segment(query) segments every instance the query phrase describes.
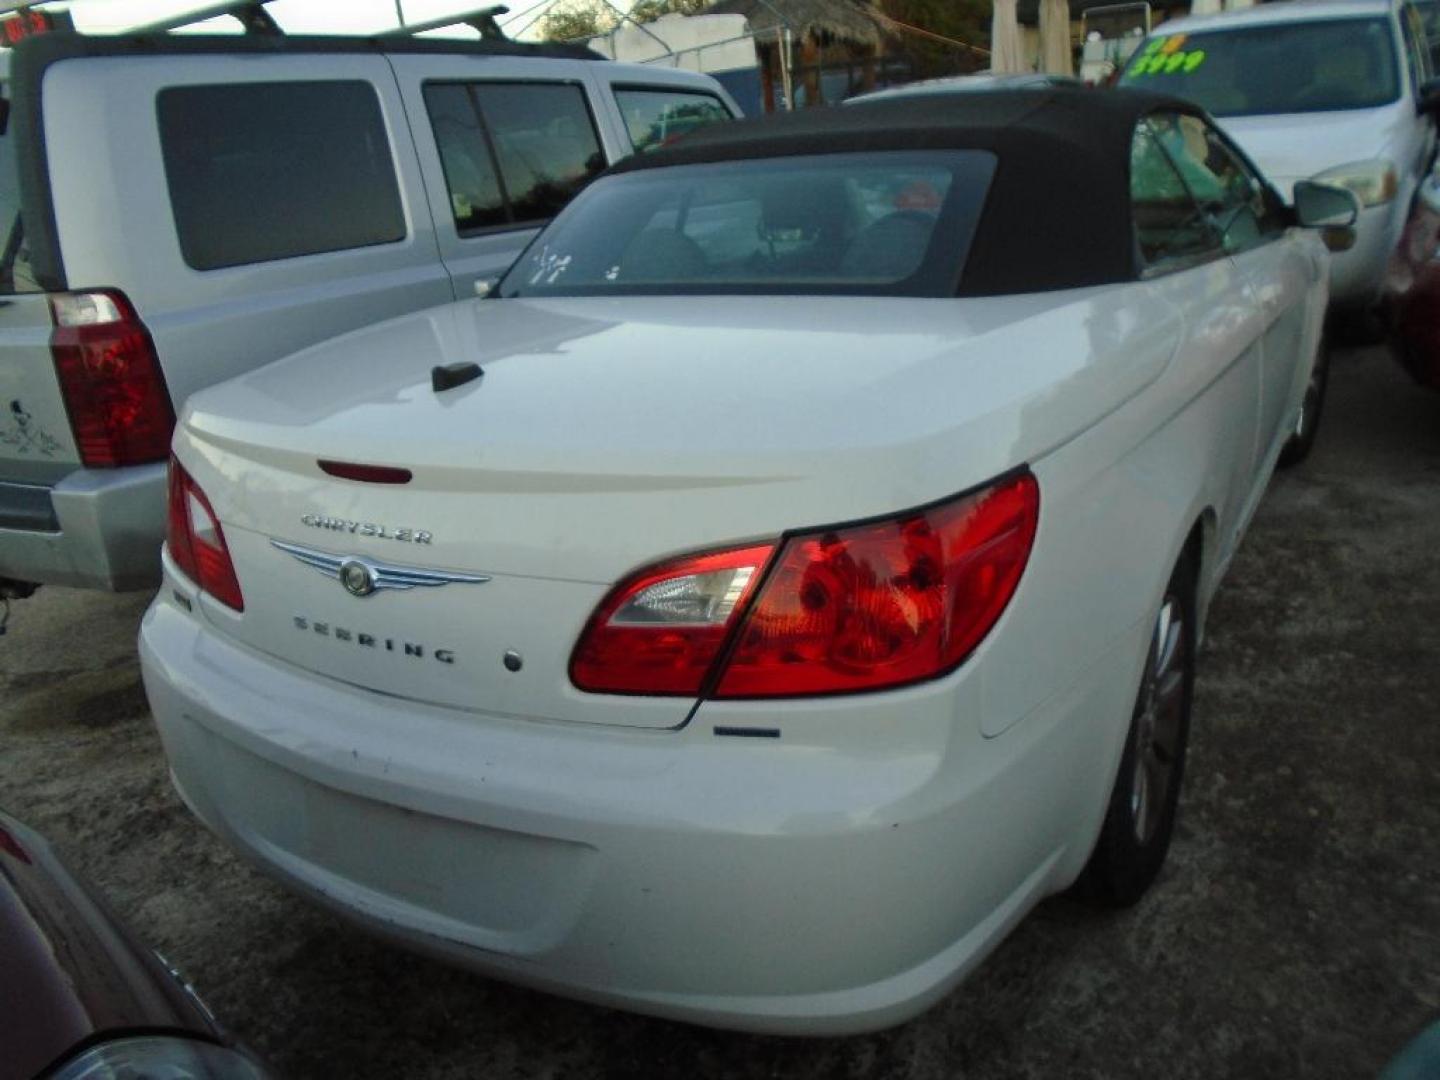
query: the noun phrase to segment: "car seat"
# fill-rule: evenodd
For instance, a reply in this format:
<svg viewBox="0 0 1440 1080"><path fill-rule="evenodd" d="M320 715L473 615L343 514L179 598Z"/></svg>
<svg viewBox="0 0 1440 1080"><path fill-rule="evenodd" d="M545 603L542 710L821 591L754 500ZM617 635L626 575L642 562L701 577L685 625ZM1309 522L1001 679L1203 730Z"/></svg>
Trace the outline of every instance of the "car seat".
<svg viewBox="0 0 1440 1080"><path fill-rule="evenodd" d="M643 231L628 244L619 261L617 279L621 282L679 282L692 281L705 275L708 264L703 251L695 241L682 233L669 228L650 228Z"/></svg>
<svg viewBox="0 0 1440 1080"><path fill-rule="evenodd" d="M845 278L893 281L903 280L914 273L925 256L935 224L935 217L927 212L915 210L899 210L874 221L859 232L849 246L839 266Z"/></svg>

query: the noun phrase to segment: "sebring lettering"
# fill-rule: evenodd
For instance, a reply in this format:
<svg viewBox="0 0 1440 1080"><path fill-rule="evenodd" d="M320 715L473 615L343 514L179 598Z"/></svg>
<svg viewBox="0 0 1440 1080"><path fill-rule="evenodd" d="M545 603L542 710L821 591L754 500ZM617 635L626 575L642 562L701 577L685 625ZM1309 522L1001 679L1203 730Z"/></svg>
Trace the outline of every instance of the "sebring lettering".
<svg viewBox="0 0 1440 1080"><path fill-rule="evenodd" d="M412 658L423 659L428 656L441 663L454 665L456 656L453 650L431 648L425 645L384 637L380 637L297 615L292 618L297 630L313 632L318 635L363 647L395 653Z"/></svg>
<svg viewBox="0 0 1440 1080"><path fill-rule="evenodd" d="M313 514L304 514L301 518L302 525L360 536L430 545L433 540L433 533L423 530L408 528L393 528L373 523L354 521Z"/></svg>

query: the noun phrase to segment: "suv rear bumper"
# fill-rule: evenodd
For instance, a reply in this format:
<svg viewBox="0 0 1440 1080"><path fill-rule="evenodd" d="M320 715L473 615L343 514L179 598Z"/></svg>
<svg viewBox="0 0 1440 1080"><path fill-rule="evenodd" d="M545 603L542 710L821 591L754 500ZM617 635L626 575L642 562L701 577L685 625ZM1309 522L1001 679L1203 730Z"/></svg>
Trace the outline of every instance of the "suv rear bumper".
<svg viewBox="0 0 1440 1080"><path fill-rule="evenodd" d="M160 580L160 549L165 531L166 463L109 470L78 470L51 487L0 482L0 576L40 583L121 591L154 587Z"/></svg>

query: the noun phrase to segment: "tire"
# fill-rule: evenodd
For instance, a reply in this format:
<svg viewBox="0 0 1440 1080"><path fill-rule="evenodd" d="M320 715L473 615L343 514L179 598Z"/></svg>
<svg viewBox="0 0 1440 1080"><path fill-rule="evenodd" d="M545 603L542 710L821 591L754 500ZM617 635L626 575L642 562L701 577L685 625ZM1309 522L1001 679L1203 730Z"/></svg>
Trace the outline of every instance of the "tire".
<svg viewBox="0 0 1440 1080"><path fill-rule="evenodd" d="M1175 569L1158 609L1121 762L1099 839L1074 889L1080 897L1106 907L1127 907L1137 902L1157 877L1168 852L1176 816L1188 741L1195 661L1195 568L1188 554Z"/></svg>
<svg viewBox="0 0 1440 1080"><path fill-rule="evenodd" d="M1281 468L1288 468L1306 459L1312 450L1322 418L1328 384L1329 362L1328 344L1322 340L1315 361L1295 429L1281 451L1276 465Z"/></svg>

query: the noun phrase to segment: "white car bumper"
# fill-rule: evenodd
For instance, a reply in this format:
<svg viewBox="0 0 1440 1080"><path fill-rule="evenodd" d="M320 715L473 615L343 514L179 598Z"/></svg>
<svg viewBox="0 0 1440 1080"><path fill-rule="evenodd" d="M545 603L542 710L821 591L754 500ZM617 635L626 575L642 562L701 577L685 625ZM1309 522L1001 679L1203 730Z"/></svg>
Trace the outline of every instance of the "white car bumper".
<svg viewBox="0 0 1440 1080"><path fill-rule="evenodd" d="M205 604L170 574L145 619L140 642L145 682L178 790L201 819L265 869L389 938L491 975L597 1002L724 1027L787 1033L844 1033L890 1026L918 1013L951 989L1042 896L1068 884L1083 863L1098 827L1118 750L1115 717L1128 716L1146 629L1138 627L1078 680L998 738L980 735L978 657L948 679L891 693L785 703L707 703L683 730L661 731L556 724L409 703L307 674L220 637L183 604ZM739 723L779 727L779 738L722 738L713 729Z"/></svg>

